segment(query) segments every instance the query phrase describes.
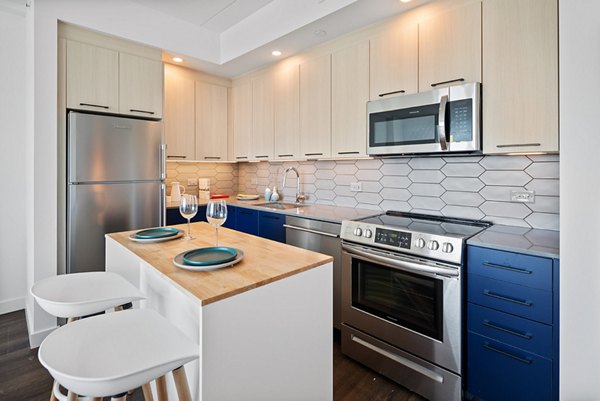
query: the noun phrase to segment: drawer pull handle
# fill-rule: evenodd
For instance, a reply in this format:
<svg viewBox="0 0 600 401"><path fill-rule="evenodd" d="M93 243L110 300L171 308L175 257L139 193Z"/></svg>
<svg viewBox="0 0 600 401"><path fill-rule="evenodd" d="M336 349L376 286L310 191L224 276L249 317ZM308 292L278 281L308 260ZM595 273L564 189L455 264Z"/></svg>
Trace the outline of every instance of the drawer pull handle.
<svg viewBox="0 0 600 401"><path fill-rule="evenodd" d="M483 294L490 297L502 300L514 303L524 306L531 307L532 303L529 301L525 300L521 300L510 297L509 297L495 293L486 289L486 290L483 291Z"/></svg>
<svg viewBox="0 0 600 401"><path fill-rule="evenodd" d="M379 97L384 97L388 95L396 94L401 93L405 93L405 90L396 90L398 91L394 91L383 93L378 94Z"/></svg>
<svg viewBox="0 0 600 401"><path fill-rule="evenodd" d="M483 265L487 267L505 270L517 273L526 274L531 274L534 272L533 271L525 269L518 268L501 265L489 262L483 262Z"/></svg>
<svg viewBox="0 0 600 401"><path fill-rule="evenodd" d="M512 353L501 350L490 345L490 343L486 342L485 341L484 346L485 348L500 354L511 358L523 363L530 365L533 361L529 358L525 357L525 358L512 354Z"/></svg>
<svg viewBox="0 0 600 401"><path fill-rule="evenodd" d="M451 80L434 83L431 84L431 87L436 87L436 86L450 83L459 82L463 82L466 80L463 78L456 78L458 79L453 79Z"/></svg>
<svg viewBox="0 0 600 401"><path fill-rule="evenodd" d="M344 155L354 154L358 154L361 152L357 151L340 151L342 152L337 152L337 154Z"/></svg>
<svg viewBox="0 0 600 401"><path fill-rule="evenodd" d="M264 215L261 217L268 219L276 220L280 220L280 217L278 216Z"/></svg>
<svg viewBox="0 0 600 401"><path fill-rule="evenodd" d="M153 115L156 114L152 111L149 111L138 109L130 109L130 112L144 113L145 114Z"/></svg>
<svg viewBox="0 0 600 401"><path fill-rule="evenodd" d="M278 157L292 157L295 155L291 154L278 154Z"/></svg>
<svg viewBox="0 0 600 401"><path fill-rule="evenodd" d="M95 104L87 103L80 103L81 106L95 107L105 109L109 109L109 106Z"/></svg>
<svg viewBox="0 0 600 401"><path fill-rule="evenodd" d="M533 339L531 334L527 333L522 333L502 326L497 324L493 323L486 319L486 320L483 321L482 325L486 326L490 328L505 332L506 333L523 338L529 340Z"/></svg>

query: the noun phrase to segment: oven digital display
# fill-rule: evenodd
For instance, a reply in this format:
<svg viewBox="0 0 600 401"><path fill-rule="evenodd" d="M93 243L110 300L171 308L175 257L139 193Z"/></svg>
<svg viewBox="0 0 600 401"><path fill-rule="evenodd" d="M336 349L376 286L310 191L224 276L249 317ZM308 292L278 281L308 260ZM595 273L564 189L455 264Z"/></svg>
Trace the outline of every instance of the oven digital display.
<svg viewBox="0 0 600 401"><path fill-rule="evenodd" d="M403 248L410 249L411 241L411 233L399 231L377 228L375 235L375 243Z"/></svg>

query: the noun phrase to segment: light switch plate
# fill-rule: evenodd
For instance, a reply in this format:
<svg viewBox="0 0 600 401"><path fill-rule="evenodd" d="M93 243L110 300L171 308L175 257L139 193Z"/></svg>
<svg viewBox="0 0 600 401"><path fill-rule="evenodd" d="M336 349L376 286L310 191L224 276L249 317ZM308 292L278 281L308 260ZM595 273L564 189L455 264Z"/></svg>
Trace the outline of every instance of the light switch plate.
<svg viewBox="0 0 600 401"><path fill-rule="evenodd" d="M362 190L362 184L359 182L352 182L354 183L350 183L350 191L357 192L361 192Z"/></svg>
<svg viewBox="0 0 600 401"><path fill-rule="evenodd" d="M198 183L197 179L193 178L188 178L187 181L187 186L197 186L198 184Z"/></svg>
<svg viewBox="0 0 600 401"><path fill-rule="evenodd" d="M535 195L534 191L528 191L524 190L522 191L518 190L514 190L512 191L511 192L511 201L513 202L528 203L534 203L535 201Z"/></svg>

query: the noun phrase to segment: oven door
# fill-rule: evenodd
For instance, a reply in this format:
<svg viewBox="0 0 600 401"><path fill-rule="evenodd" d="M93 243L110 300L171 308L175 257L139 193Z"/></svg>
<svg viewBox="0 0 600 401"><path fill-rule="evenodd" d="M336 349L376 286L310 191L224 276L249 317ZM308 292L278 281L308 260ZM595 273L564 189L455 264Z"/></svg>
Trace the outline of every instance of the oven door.
<svg viewBox="0 0 600 401"><path fill-rule="evenodd" d="M455 266L443 264L353 244L344 243L342 258L342 322L352 327L389 344L459 374L461 370L461 296L460 269Z"/></svg>

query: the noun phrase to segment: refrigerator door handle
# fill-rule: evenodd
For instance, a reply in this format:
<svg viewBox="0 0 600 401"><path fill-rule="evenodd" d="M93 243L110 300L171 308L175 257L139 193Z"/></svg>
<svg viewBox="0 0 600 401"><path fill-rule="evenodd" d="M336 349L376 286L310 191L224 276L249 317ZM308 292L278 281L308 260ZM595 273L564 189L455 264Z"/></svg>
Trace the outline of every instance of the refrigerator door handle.
<svg viewBox="0 0 600 401"><path fill-rule="evenodd" d="M160 191L160 208L159 223L161 227L166 225L166 184L162 183L161 182Z"/></svg>
<svg viewBox="0 0 600 401"><path fill-rule="evenodd" d="M166 177L166 151L167 145L165 144L160 144L160 158L161 162L160 171L160 179L165 181Z"/></svg>

